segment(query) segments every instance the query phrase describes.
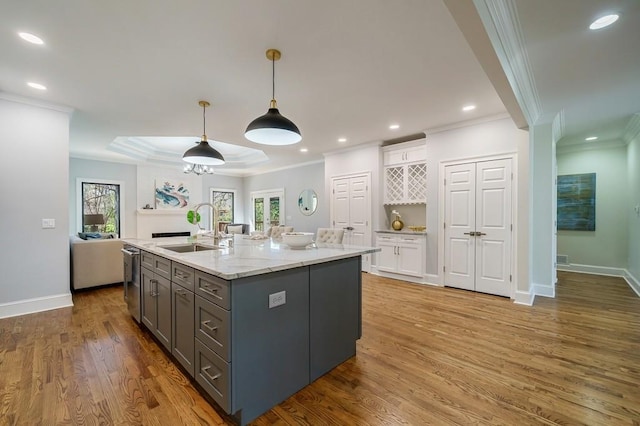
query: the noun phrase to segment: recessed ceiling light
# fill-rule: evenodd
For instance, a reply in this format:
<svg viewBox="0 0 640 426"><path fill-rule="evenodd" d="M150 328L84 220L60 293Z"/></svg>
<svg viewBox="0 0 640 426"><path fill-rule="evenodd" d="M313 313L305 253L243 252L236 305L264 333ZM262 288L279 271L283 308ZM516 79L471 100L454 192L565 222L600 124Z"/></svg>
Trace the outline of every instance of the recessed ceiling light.
<svg viewBox="0 0 640 426"><path fill-rule="evenodd" d="M598 139L598 137L596 136L591 136L586 138L585 137L585 141L593 141Z"/></svg>
<svg viewBox="0 0 640 426"><path fill-rule="evenodd" d="M33 44L41 45L45 44L43 40L37 36L33 34L25 32L19 32L18 35L24 40Z"/></svg>
<svg viewBox="0 0 640 426"><path fill-rule="evenodd" d="M389 127L389 129L394 130L399 129L400 126L397 124L391 124Z"/></svg>
<svg viewBox="0 0 640 426"><path fill-rule="evenodd" d="M28 83L26 84L32 88L39 90L47 90L47 87L41 84L33 82L26 82Z"/></svg>
<svg viewBox="0 0 640 426"><path fill-rule="evenodd" d="M342 143L347 142L347 138L342 137L338 139L338 142Z"/></svg>
<svg viewBox="0 0 640 426"><path fill-rule="evenodd" d="M591 24L589 27L591 30L595 30L603 28L608 26L612 24L618 20L619 16L620 15L614 14L609 14L611 15L606 15L597 19L593 22Z"/></svg>
<svg viewBox="0 0 640 426"><path fill-rule="evenodd" d="M308 152L308 149L306 148L300 148L300 152L304 153Z"/></svg>
<svg viewBox="0 0 640 426"><path fill-rule="evenodd" d="M474 105L467 105L462 108L463 111L470 111L475 109L477 107Z"/></svg>

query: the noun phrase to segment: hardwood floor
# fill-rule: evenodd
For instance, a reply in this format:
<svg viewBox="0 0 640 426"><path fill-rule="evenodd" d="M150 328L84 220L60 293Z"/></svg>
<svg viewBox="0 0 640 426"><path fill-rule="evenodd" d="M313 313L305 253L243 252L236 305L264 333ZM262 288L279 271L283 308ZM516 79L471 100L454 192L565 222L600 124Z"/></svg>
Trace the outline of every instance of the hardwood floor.
<svg viewBox="0 0 640 426"><path fill-rule="evenodd" d="M363 278L363 336L354 357L257 419L255 425L314 425L535 424L640 425L640 300L622 279L560 272L556 299L537 298L534 307L517 306L507 299L464 291L416 285L365 274ZM185 425L201 424L218 425L229 424L198 393L185 376L171 362L146 331L134 324L122 300L121 287L111 287L74 294L75 307L0 320L0 425L106 424Z"/></svg>

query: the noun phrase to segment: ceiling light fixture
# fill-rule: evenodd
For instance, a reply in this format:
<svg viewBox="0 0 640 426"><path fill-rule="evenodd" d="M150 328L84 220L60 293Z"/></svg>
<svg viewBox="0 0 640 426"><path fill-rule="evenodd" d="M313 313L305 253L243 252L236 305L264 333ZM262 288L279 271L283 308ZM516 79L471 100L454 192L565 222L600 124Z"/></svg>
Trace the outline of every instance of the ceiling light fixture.
<svg viewBox="0 0 640 426"><path fill-rule="evenodd" d="M338 142L342 143L347 142L347 138L342 137L338 139Z"/></svg>
<svg viewBox="0 0 640 426"><path fill-rule="evenodd" d="M30 33L24 32L19 32L18 35L24 40L33 44L39 45L43 45L45 43L42 39L35 35Z"/></svg>
<svg viewBox="0 0 640 426"><path fill-rule="evenodd" d="M300 152L304 153L308 152L308 149L306 148L302 148L301 147Z"/></svg>
<svg viewBox="0 0 640 426"><path fill-rule="evenodd" d="M199 101L199 105L203 108L203 134L200 142L194 147L186 151L182 157L185 162L200 166L208 166L221 165L225 163L225 161L222 154L208 144L206 133L206 123L205 112L210 103L206 101ZM188 172L186 167L184 173L188 173L192 172L197 174L194 166Z"/></svg>
<svg viewBox="0 0 640 426"><path fill-rule="evenodd" d="M476 106L474 105L467 105L462 108L463 111L470 111L476 109Z"/></svg>
<svg viewBox="0 0 640 426"><path fill-rule="evenodd" d="M591 136L586 138L585 137L585 141L593 141L598 139L598 137L596 136Z"/></svg>
<svg viewBox="0 0 640 426"><path fill-rule="evenodd" d="M33 82L27 82L27 85L32 88L39 90L47 90L47 87L41 84Z"/></svg>
<svg viewBox="0 0 640 426"><path fill-rule="evenodd" d="M389 129L394 130L399 129L400 126L397 124L391 124L389 127Z"/></svg>
<svg viewBox="0 0 640 426"><path fill-rule="evenodd" d="M272 61L272 98L270 102L270 106L267 113L253 120L248 126L245 132L245 137L249 140L256 143L268 145L290 145L301 141L302 137L298 128L293 122L280 114L277 105L275 98L275 62L281 58L281 51L274 49L268 49L265 56Z"/></svg>
<svg viewBox="0 0 640 426"><path fill-rule="evenodd" d="M619 15L615 14L610 14L601 17L597 19L593 22L591 24L589 27L591 30L595 30L603 28L608 26L614 23L619 19Z"/></svg>
<svg viewBox="0 0 640 426"><path fill-rule="evenodd" d="M185 174L187 174L192 173L197 175L208 174L213 174L214 172L212 167L210 166L199 164L186 164L183 170Z"/></svg>

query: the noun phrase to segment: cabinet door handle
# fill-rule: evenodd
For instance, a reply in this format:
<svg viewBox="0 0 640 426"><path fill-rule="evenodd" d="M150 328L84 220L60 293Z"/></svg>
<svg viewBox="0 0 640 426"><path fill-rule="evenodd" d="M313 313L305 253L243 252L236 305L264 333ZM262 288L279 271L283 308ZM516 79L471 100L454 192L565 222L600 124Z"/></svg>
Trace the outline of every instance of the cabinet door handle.
<svg viewBox="0 0 640 426"><path fill-rule="evenodd" d="M478 232L476 232L475 235L478 236L482 236L486 235L486 233Z"/></svg>
<svg viewBox="0 0 640 426"><path fill-rule="evenodd" d="M201 322L201 325L205 328L212 332L217 330L218 328L218 326L214 326L212 327L208 325L211 323L211 320L206 320Z"/></svg>
<svg viewBox="0 0 640 426"><path fill-rule="evenodd" d="M216 374L213 376L212 376L207 372L213 367L210 365L207 366L202 368L201 371L204 375L206 375L208 379L212 381L216 380L221 377L221 373Z"/></svg>
<svg viewBox="0 0 640 426"><path fill-rule="evenodd" d="M157 283L159 282L155 279L151 279L150 282L151 285L150 296L154 297L158 296Z"/></svg>
<svg viewBox="0 0 640 426"><path fill-rule="evenodd" d="M400 255L400 246L398 246L397 249L397 254Z"/></svg>
<svg viewBox="0 0 640 426"><path fill-rule="evenodd" d="M465 232L464 235L466 235L475 236L475 232Z"/></svg>

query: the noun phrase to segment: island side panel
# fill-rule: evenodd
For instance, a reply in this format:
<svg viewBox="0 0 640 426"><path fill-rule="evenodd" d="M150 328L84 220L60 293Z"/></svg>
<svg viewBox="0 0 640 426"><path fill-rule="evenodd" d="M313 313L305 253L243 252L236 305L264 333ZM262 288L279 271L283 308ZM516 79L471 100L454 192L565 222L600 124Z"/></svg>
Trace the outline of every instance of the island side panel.
<svg viewBox="0 0 640 426"><path fill-rule="evenodd" d="M268 274L253 276L232 281L231 288L232 342L231 346L232 392L232 413L244 424L250 421L295 393L309 383L309 267L303 267ZM269 309L270 295L284 292L284 304Z"/></svg>
<svg viewBox="0 0 640 426"><path fill-rule="evenodd" d="M356 354L356 342L361 333L361 256L310 266L310 383Z"/></svg>

